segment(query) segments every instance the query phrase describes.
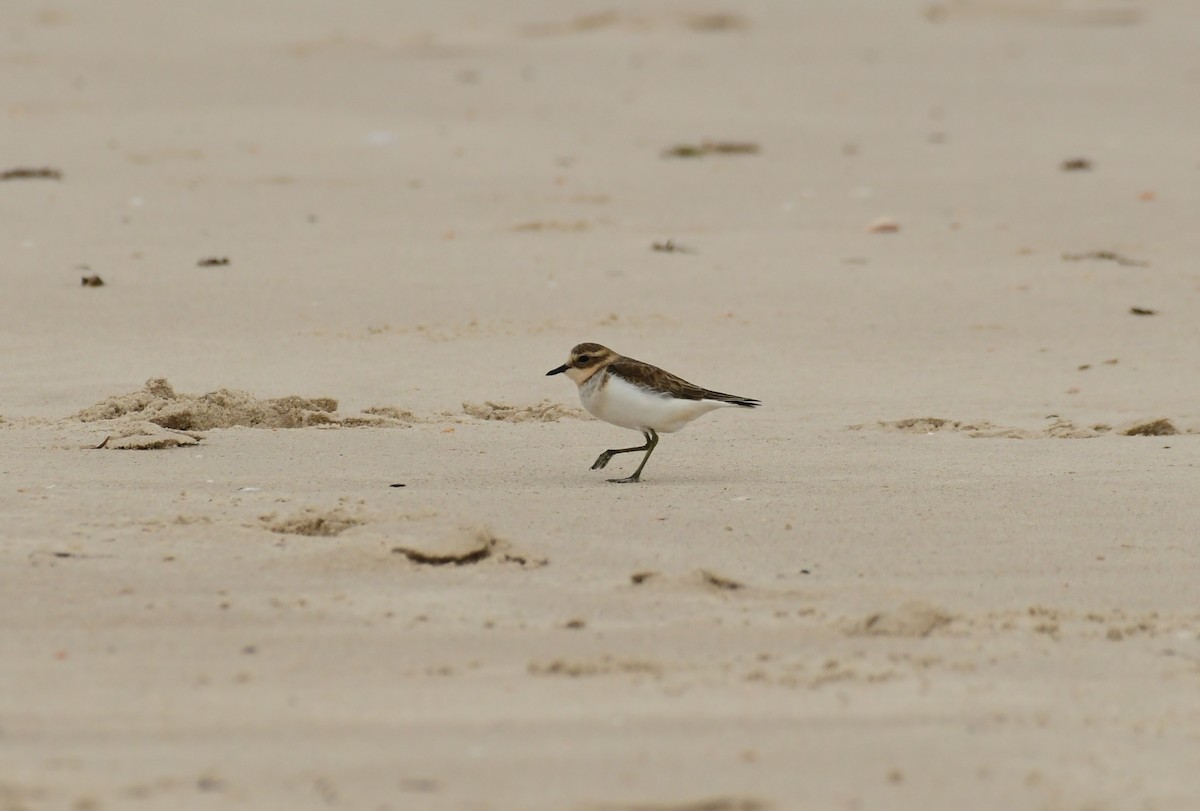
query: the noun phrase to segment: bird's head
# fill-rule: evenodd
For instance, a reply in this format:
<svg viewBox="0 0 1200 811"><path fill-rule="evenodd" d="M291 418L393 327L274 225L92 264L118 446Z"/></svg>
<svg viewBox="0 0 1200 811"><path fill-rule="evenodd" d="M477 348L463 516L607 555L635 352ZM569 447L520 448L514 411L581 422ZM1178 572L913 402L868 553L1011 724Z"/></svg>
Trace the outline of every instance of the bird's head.
<svg viewBox="0 0 1200 811"><path fill-rule="evenodd" d="M546 373L549 376L565 373L569 378L577 384L582 384L597 371L618 357L617 353L597 343L580 343L571 350L568 362Z"/></svg>

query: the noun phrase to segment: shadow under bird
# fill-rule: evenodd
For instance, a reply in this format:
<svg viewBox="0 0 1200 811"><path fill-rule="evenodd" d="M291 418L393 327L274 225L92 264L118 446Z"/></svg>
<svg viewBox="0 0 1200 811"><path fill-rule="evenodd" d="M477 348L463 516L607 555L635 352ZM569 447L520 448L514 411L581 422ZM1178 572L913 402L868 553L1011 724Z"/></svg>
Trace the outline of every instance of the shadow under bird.
<svg viewBox="0 0 1200 811"><path fill-rule="evenodd" d="M577 385L582 405L590 414L608 423L641 432L647 443L636 447L605 450L590 469L603 469L616 454L645 451L645 455L632 476L607 481L618 483L638 482L642 471L659 440L658 434L678 431L691 421L717 408L730 407L756 408L761 404L759 400L705 389L657 367L619 354L597 343L582 343L572 348L568 362L548 372L547 376L565 374Z"/></svg>

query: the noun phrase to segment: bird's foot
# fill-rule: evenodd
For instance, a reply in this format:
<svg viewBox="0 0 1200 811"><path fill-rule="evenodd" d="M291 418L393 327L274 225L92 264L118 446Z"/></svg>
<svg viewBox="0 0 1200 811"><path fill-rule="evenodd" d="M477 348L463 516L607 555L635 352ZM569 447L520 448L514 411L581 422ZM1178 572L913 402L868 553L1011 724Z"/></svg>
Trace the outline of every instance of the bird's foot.
<svg viewBox="0 0 1200 811"><path fill-rule="evenodd" d="M613 455L612 451L605 451L598 457L590 469L595 470L602 469L607 466Z"/></svg>
<svg viewBox="0 0 1200 811"><path fill-rule="evenodd" d="M613 479L606 480L611 483L636 483L640 481L640 477L637 475L633 475L625 478Z"/></svg>

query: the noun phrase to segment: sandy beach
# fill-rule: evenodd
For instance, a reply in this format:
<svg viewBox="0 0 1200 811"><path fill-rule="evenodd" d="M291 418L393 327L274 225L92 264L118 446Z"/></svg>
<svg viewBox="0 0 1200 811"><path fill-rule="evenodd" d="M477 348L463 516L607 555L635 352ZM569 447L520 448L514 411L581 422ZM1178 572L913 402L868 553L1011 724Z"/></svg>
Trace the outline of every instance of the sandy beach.
<svg viewBox="0 0 1200 811"><path fill-rule="evenodd" d="M1200 803L1200 57L1200 6L1186 0L765 0L755 3L273 1L59 3L9 0L0 41L0 354L0 811L257 808L639 811L931 810L1190 811ZM584 413L568 379L544 376L580 341L596 341L715 389L762 399L763 408L720 410L661 440L638 485L607 484L637 466L636 454L589 471L597 453L641 440Z"/></svg>

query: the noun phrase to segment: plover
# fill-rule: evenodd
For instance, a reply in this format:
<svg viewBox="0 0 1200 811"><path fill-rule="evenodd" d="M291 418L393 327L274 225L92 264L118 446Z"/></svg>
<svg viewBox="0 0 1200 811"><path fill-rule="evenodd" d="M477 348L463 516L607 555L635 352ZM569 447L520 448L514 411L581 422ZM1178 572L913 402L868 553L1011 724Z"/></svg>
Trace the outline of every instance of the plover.
<svg viewBox="0 0 1200 811"><path fill-rule="evenodd" d="M696 386L660 368L619 354L597 343L581 343L571 350L568 362L546 373L550 376L565 373L578 387L581 403L590 414L606 422L641 432L647 443L641 446L606 450L597 459L591 469L603 469L615 455L645 450L646 454L633 474L625 478L607 480L616 483L638 482L642 471L659 440L658 433L676 432L693 420L712 410L732 406L755 408L761 404L759 400L717 392Z"/></svg>

